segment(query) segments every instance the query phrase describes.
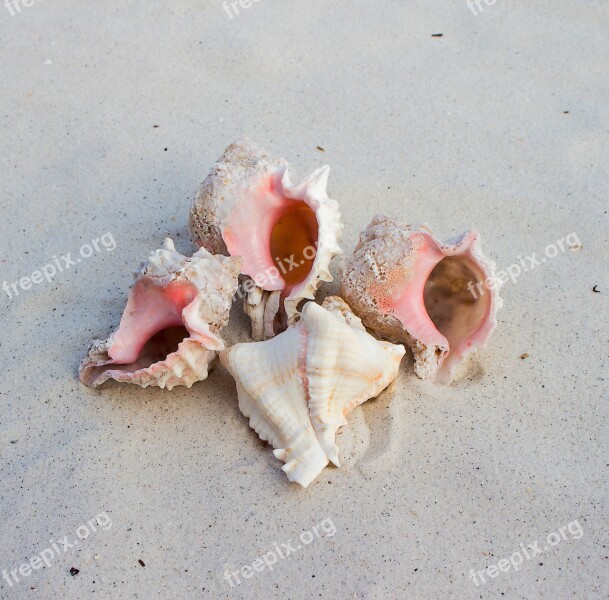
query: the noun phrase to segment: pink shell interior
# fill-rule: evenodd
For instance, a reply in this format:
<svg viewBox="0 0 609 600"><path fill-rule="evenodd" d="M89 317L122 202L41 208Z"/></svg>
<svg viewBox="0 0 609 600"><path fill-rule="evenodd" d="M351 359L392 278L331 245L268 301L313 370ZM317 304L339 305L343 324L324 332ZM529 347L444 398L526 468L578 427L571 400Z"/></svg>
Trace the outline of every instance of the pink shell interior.
<svg viewBox="0 0 609 600"><path fill-rule="evenodd" d="M318 235L318 224L314 210L301 200L287 197L282 181L283 172L276 172L261 179L256 186L243 191L248 196L247 201L239 203L240 211L231 215L224 227L223 238L231 256L241 256L243 260L242 272L250 276L261 288L269 291L276 290L283 290L282 296L287 296L293 287L304 280L312 269L315 249Z"/></svg>
<svg viewBox="0 0 609 600"><path fill-rule="evenodd" d="M87 367L86 380L91 383L101 377L105 380L109 376L123 380L137 377L139 371L159 365L176 353L181 342L188 338L202 343L209 349L222 349L222 344L209 330L207 324L201 321L198 314L199 304L197 299L198 291L195 285L186 281L175 281L165 285L159 285L147 277L140 277L130 291L129 298L118 329L111 338L111 344L107 350L108 360L100 361ZM107 365L112 365L112 370L108 371Z"/></svg>
<svg viewBox="0 0 609 600"><path fill-rule="evenodd" d="M495 295L488 290L479 296L471 291L478 282L484 282L487 276L486 268L471 250L478 240L477 232L469 232L453 246L439 246L430 235L421 234L412 240L416 247L416 259L407 282L389 302L391 308L410 335L427 346L438 346L439 367L436 380L445 383L451 380L458 365L465 355L476 347L484 345L495 327L494 310Z"/></svg>
<svg viewBox="0 0 609 600"><path fill-rule="evenodd" d="M118 330L114 335L112 344L108 351L109 356L114 364L128 364L137 360L146 344L158 333L169 328L183 326L182 312L195 298L197 294L197 289L193 284L185 282L174 282L165 287L155 285L144 277L136 282L132 289Z"/></svg>

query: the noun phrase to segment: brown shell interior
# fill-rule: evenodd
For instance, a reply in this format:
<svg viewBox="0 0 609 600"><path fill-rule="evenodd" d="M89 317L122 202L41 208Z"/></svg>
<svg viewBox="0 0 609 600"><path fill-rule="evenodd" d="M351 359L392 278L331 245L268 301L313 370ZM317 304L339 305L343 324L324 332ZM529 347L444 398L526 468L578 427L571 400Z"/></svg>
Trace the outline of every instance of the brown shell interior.
<svg viewBox="0 0 609 600"><path fill-rule="evenodd" d="M287 290L304 281L311 271L314 263L318 238L318 222L314 211L306 204L299 202L295 206L291 206L283 212L272 228L270 242L270 251L275 265L286 283Z"/></svg>
<svg viewBox="0 0 609 600"><path fill-rule="evenodd" d="M474 334L486 319L489 312L491 300L490 293L479 293L480 288L484 291L483 285L485 278L484 271L468 256L445 257L435 266L425 284L424 293L424 303L429 316L437 328L447 339L451 349L456 348Z"/></svg>

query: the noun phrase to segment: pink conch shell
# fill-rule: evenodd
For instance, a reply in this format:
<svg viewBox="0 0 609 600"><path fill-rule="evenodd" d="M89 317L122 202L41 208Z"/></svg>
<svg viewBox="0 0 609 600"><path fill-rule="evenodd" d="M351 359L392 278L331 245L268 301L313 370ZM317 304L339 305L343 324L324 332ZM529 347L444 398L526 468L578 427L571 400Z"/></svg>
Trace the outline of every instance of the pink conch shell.
<svg viewBox="0 0 609 600"><path fill-rule="evenodd" d="M111 378L117 381L132 383L145 387L152 385L171 390L176 384L191 387L193 383L207 378L209 365L225 345L218 333L227 323L232 300L237 290L241 259L213 256L202 248L189 259L177 252L171 239L167 238L162 248L153 252L136 276L119 328L105 341L97 340L93 343L86 358L81 363L79 375L82 382L96 387Z"/></svg>
<svg viewBox="0 0 609 600"><path fill-rule="evenodd" d="M275 447L274 456L286 464L282 467L289 480L306 487L314 480L330 461L339 467L338 448L335 440L338 429L346 423L346 415L357 406L377 395L395 379L405 350L403 346L379 341L367 333L361 322L340 297L328 297L321 306L309 301L304 305L300 321L272 339L262 342L238 344L220 353L221 362L236 379L240 409L261 439Z"/></svg>
<svg viewBox="0 0 609 600"><path fill-rule="evenodd" d="M242 257L245 295L244 308L252 321L252 337L257 340L269 338L297 320L297 306L304 299L312 299L322 281L333 281L329 269L332 258L341 251L338 244L342 230L338 202L329 198L326 191L329 167L320 168L296 186L291 183L287 163L282 159L271 158L250 141L230 145L218 160L197 194L191 212L189 226L194 242L212 252Z"/></svg>
<svg viewBox="0 0 609 600"><path fill-rule="evenodd" d="M494 278L495 264L485 258L481 251L479 235L476 231L468 231L460 237L443 243L438 242L426 227L412 226L394 219L376 215L362 235L353 255L346 258L342 272L341 293L367 326L381 337L409 345L415 358L415 371L419 377L448 384L453 378L457 368L467 354L477 348L485 345L496 325L496 312L503 305L497 291L501 283ZM488 278L493 282L493 286L483 287Z"/></svg>

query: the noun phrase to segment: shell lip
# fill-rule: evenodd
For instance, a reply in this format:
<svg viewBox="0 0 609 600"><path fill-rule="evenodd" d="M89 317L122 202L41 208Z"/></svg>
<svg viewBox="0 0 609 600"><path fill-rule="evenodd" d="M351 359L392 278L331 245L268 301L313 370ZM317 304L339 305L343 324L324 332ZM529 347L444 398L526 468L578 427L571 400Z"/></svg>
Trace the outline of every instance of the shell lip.
<svg viewBox="0 0 609 600"><path fill-rule="evenodd" d="M298 304L304 299L313 300L317 289L321 282L333 282L333 277L330 271L330 265L334 257L343 253L339 245L344 226L341 222L340 208L337 201L329 198L327 194L327 189L330 167L326 165L316 170L299 185L295 189L307 190L303 193L303 200L315 213L318 224L318 239L315 249L315 255L312 267L305 279L292 287L286 296L285 305L289 324L294 324L296 317Z"/></svg>
<svg viewBox="0 0 609 600"><path fill-rule="evenodd" d="M139 357L140 349L134 359L120 358L120 353L131 350L134 346L127 347L118 345L117 334L121 332L121 328L108 339L107 348L105 352L106 359L102 359L103 355L89 356L82 363L80 369L80 377L83 383L95 386L100 385L111 378L120 381L125 381L139 378L144 375L151 375L165 367L169 367L183 356L193 345L202 347L209 352L218 352L224 349L225 345L221 337L212 333L208 324L202 320L199 315L202 299L197 297L181 311L181 321L161 327L145 340L143 346L153 336L168 327L183 325L189 335L182 340L174 351L145 367L135 368L131 370L115 369L101 369L110 365L121 366L128 366L136 363ZM138 341L132 338L131 345ZM136 349L139 344L135 343Z"/></svg>
<svg viewBox="0 0 609 600"><path fill-rule="evenodd" d="M277 219L275 217L290 208L289 201L305 204L314 212L317 222L317 240L314 244L315 248L315 259L310 271L304 279L290 288L287 299L303 298L302 294L310 285L317 271L322 271L320 278L325 281L333 281L327 274L329 259L326 266L323 254L328 250L334 255L343 252L334 244L326 244L326 213L323 209L326 202L336 202L329 199L326 192L330 169L327 165L318 169L298 184L294 185L291 180L289 164L272 170L257 186L252 195L262 200L250 205L248 212L252 219L246 219L244 224L253 243L248 244L247 249L254 254L250 256L242 251L236 231L239 227L239 216L236 221L231 220L221 226L221 233L229 253L233 256L239 255L243 260L242 273L248 276L264 291L277 291L286 289L288 284L275 264L267 243ZM243 193L252 194L252 190L245 185ZM262 214L257 218L256 209L260 210ZM338 228L342 233L342 225Z"/></svg>
<svg viewBox="0 0 609 600"><path fill-rule="evenodd" d="M113 369L106 369L96 374L91 374L84 383L96 387L111 379L121 382L137 380L143 378L143 376L148 375L152 378L159 371L165 368L169 368L182 357L193 344L197 343L190 337L181 341L175 351L169 354L163 359L155 362L146 367L143 367L131 370ZM110 360L91 365L91 371L109 365L121 366L121 363ZM186 387L190 388L195 380L182 382ZM146 388L153 383L144 381L139 384ZM171 390L174 386L170 384L163 384L159 387L166 387ZM87 370L85 366L82 370Z"/></svg>
<svg viewBox="0 0 609 600"><path fill-rule="evenodd" d="M503 303L499 295L501 281L496 281L495 285L489 289L486 296L488 300L485 312L480 318L480 325L455 347L451 349L438 372L438 382L443 383L450 383L459 365L468 354L486 345L497 325L496 313ZM448 256L452 256L466 254L479 270L485 279L495 271L495 264L484 257L481 250L481 239L479 233L475 230L471 230L447 248Z"/></svg>
<svg viewBox="0 0 609 600"><path fill-rule="evenodd" d="M486 344L497 324L495 315L497 308L497 293L489 293L484 313L478 317L479 325L456 345L452 345L447 338L438 328L429 315L423 299L425 285L435 267L445 258L458 257L466 257L485 277L492 268L482 259L480 249L480 236L476 230L471 230L444 243L437 242L432 235L423 234L425 241L420 247L416 263L413 268L414 274L401 292L397 305L407 300L406 307L395 312L405 329L413 338L426 346L436 348L437 365L434 379L439 383L450 383L459 365L470 352Z"/></svg>

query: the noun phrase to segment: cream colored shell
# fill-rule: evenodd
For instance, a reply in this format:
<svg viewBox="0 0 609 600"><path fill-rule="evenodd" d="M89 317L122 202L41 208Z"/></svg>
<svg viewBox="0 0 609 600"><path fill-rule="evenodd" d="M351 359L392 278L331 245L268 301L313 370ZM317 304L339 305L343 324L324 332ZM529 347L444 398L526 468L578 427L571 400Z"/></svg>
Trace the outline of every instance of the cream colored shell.
<svg viewBox="0 0 609 600"><path fill-rule="evenodd" d="M240 409L262 440L268 441L275 449L274 455L286 464L282 467L289 479L307 487L330 461L339 466L339 451L336 441L336 432L345 423L348 412L365 401L376 396L396 378L405 350L403 346L379 341L367 333L360 321L340 297L330 297L320 306L312 302L305 304L300 321L273 339L263 342L238 344L220 353L220 360L236 380Z"/></svg>

